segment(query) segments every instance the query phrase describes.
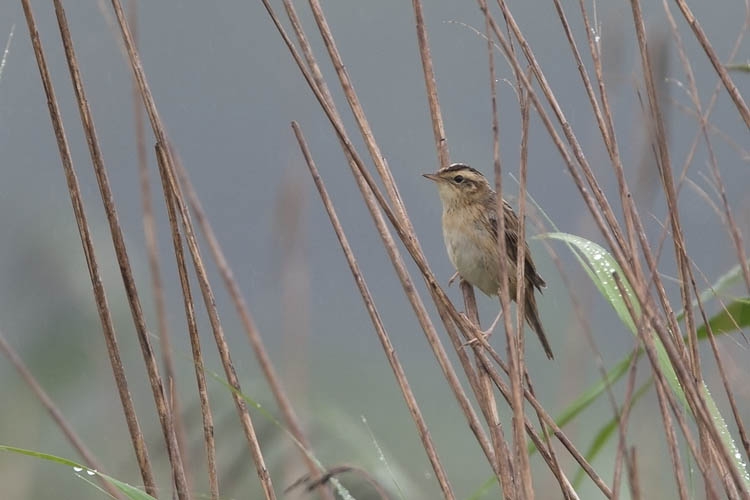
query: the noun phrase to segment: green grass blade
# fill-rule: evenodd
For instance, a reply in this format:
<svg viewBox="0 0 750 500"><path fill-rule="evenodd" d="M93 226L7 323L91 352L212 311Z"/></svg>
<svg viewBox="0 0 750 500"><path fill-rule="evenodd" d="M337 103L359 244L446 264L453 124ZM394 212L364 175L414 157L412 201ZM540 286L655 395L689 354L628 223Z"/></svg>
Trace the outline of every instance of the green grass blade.
<svg viewBox="0 0 750 500"><path fill-rule="evenodd" d="M133 486L98 471L93 470L71 460L45 453L4 445L0 445L0 451L4 451L32 457L66 466L71 467L76 474L83 473L89 476L99 476L110 483L127 497L132 500L157 500L145 492ZM85 477L81 476L86 482L90 482ZM97 485L90 483L93 486L99 489Z"/></svg>
<svg viewBox="0 0 750 500"><path fill-rule="evenodd" d="M736 331L738 326L742 328L750 326L750 296L745 298L737 299L733 301L711 318L709 320L709 324L715 336L726 333ZM704 339L707 335L707 329L704 323L697 330L697 335L699 339Z"/></svg>
<svg viewBox="0 0 750 500"><path fill-rule="evenodd" d="M576 250L576 255L581 256L585 259L585 269L600 292L607 299L622 321L634 334L636 332L635 325L628 311L626 304L612 275L616 272L621 279L630 302L635 309L637 315L640 315L640 307L619 265L611 255L602 247L595 243L581 237L566 233L556 232L541 235L546 238L555 239L566 242Z"/></svg>
<svg viewBox="0 0 750 500"><path fill-rule="evenodd" d="M612 276L616 271L622 279L625 293L629 296L629 300L635 309L636 316L640 315L639 307L631 288L614 259L604 248L586 239L570 234L557 232L545 235L545 237L561 240L574 247L578 253L586 259L587 264L584 268L602 294L610 303L626 326L635 334L635 324L628 311L623 298ZM741 472L746 483L750 489L750 476L723 417L720 413L705 383L702 386L704 396L707 402L709 410L725 444L735 458L735 464ZM672 390L681 401L684 407L688 408L684 394L664 347L659 339L655 339L656 350L659 364ZM739 310L741 320L746 320L747 310L742 306L737 306ZM722 321L721 312L716 319L717 323ZM725 313L726 318L731 322L731 318Z"/></svg>

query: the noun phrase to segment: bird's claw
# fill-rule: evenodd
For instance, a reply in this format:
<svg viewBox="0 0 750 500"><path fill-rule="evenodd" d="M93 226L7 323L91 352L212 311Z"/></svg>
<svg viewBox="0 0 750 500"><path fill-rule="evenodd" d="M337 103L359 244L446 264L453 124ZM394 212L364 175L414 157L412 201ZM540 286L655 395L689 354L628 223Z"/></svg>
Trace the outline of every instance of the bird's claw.
<svg viewBox="0 0 750 500"><path fill-rule="evenodd" d="M459 276L458 272L455 272L450 278L448 281L448 286L449 288L452 284Z"/></svg>

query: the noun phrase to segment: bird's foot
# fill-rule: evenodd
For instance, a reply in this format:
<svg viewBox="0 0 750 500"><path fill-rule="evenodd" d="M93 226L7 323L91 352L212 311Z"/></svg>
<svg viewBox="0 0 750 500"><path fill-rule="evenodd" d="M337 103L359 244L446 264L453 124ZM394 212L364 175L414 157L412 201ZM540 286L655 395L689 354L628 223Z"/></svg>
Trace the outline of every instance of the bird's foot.
<svg viewBox="0 0 750 500"><path fill-rule="evenodd" d="M450 278L448 281L448 286L449 288L452 284L459 276L458 272L455 272Z"/></svg>
<svg viewBox="0 0 750 500"><path fill-rule="evenodd" d="M487 341L494 331L497 324L501 318L503 314L502 309L491 325L487 330L482 331L481 330L479 334L484 341L483 343ZM480 341L478 337L473 339L469 340L462 345L462 347L470 346ZM465 313L460 313L465 317L466 317Z"/></svg>

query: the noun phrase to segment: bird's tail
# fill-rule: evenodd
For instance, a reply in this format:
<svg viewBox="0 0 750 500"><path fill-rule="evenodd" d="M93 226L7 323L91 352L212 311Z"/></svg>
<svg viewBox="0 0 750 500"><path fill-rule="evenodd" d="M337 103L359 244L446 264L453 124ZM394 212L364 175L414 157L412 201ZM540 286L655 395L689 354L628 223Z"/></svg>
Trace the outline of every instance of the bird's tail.
<svg viewBox="0 0 750 500"><path fill-rule="evenodd" d="M526 321L532 329L537 335L544 349L546 354L549 359L554 359L551 347L548 341L541 323L534 294L534 290L532 286L527 286L525 290L524 312Z"/></svg>

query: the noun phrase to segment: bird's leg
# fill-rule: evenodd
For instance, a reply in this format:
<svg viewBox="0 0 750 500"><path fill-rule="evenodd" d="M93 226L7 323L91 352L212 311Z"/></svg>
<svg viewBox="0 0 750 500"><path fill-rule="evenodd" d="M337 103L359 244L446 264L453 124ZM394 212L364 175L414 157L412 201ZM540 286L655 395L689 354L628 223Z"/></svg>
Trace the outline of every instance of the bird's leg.
<svg viewBox="0 0 750 500"><path fill-rule="evenodd" d="M486 340L491 336L497 324L504 314L502 308L499 313L492 323L490 327L486 330L480 332L480 335ZM466 342L462 345L463 347L471 345L479 340L475 338L470 340Z"/></svg>
<svg viewBox="0 0 750 500"><path fill-rule="evenodd" d="M449 288L456 279L457 278L459 278L459 275L457 271L451 276L451 277L448 281L448 286Z"/></svg>
<svg viewBox="0 0 750 500"><path fill-rule="evenodd" d="M504 312L501 308L497 316L492 323L489 329L485 331L481 332L483 333L485 337L489 337L493 332L497 324L502 317Z"/></svg>

